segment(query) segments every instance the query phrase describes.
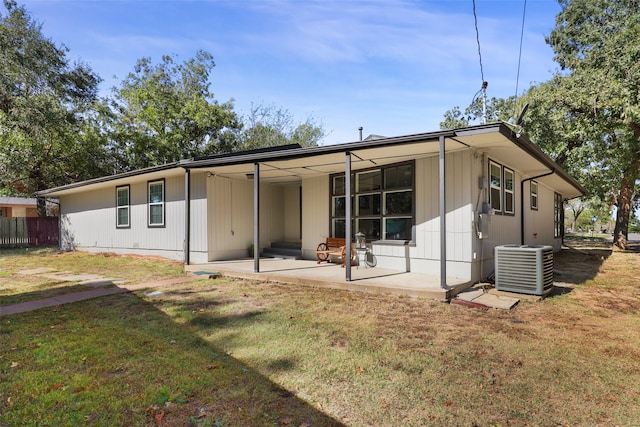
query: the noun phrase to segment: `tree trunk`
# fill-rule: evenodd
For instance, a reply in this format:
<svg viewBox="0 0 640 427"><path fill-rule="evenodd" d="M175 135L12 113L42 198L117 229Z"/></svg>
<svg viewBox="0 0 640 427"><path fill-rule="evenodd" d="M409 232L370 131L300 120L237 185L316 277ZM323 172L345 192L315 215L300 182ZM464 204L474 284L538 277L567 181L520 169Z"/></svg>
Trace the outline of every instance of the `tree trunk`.
<svg viewBox="0 0 640 427"><path fill-rule="evenodd" d="M45 217L47 216L46 207L46 199L38 196L37 201L37 211L38 217Z"/></svg>
<svg viewBox="0 0 640 427"><path fill-rule="evenodd" d="M632 200L634 189L635 179L624 178L621 183L620 192L617 201L617 206L616 223L614 231L613 242L614 246L620 249L627 250L627 244L629 220L632 207Z"/></svg>

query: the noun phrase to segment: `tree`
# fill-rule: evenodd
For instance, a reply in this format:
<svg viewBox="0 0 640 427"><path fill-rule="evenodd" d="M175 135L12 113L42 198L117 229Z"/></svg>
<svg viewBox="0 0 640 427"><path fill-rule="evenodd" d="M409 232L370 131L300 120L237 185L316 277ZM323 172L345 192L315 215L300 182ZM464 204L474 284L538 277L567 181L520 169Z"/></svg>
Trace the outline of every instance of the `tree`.
<svg viewBox="0 0 640 427"><path fill-rule="evenodd" d="M249 114L243 118L244 127L239 135L240 149L252 149L297 143L303 147L317 146L326 134L321 123L317 123L314 118L308 117L305 122L294 124L293 116L288 110L271 105L267 106L261 104L252 106Z"/></svg>
<svg viewBox="0 0 640 427"><path fill-rule="evenodd" d="M515 124L516 105L521 103L516 101L515 97L510 97L506 99L492 97L488 100L484 109L480 98L476 97L463 113L458 106L444 113L444 121L440 123L440 129L454 129L469 126L472 122L483 121L483 110L485 110L487 122L494 122L501 121Z"/></svg>
<svg viewBox="0 0 640 427"><path fill-rule="evenodd" d="M97 85L101 79L85 64L70 64L67 55L68 49L63 45L57 45L43 35L41 25L34 21L23 7L18 7L15 1L4 0L7 15L0 15L0 174L1 178L0 189L4 194L27 195L80 178L87 178L96 173L97 164L94 159L101 157L89 154L88 150L99 149L94 145L86 146L82 131L86 129L86 116L97 97ZM38 213L45 216L45 205L42 199L38 205Z"/></svg>
<svg viewBox="0 0 640 427"><path fill-rule="evenodd" d="M200 49L195 57L178 65L171 56L165 55L159 64L153 65L150 58L140 58L134 69L122 82L120 88L114 88L109 111L102 114L103 125L108 129L111 141L111 148L119 170L132 170L190 158L234 151L237 147L237 133L242 127L233 109L233 100L220 105L209 90L209 77L215 65L212 55Z"/></svg>
<svg viewBox="0 0 640 427"><path fill-rule="evenodd" d="M558 0L563 9L556 18L556 26L547 39L561 68L552 81L540 88L547 98L545 110L555 116L554 124L549 129L549 138L564 127L563 131L567 136L565 146L556 146L558 154L564 156L570 166L580 169L590 190L603 198L607 192L617 208L614 243L619 248L626 248L630 215L637 203L640 174L640 38L640 9L637 0ZM551 139L543 138L549 144L554 144Z"/></svg>
<svg viewBox="0 0 640 427"><path fill-rule="evenodd" d="M571 229L575 232L578 228L578 221L581 215L587 207L585 203L583 203L581 199L577 198L571 200L566 203L566 209L571 211L572 215L571 219Z"/></svg>

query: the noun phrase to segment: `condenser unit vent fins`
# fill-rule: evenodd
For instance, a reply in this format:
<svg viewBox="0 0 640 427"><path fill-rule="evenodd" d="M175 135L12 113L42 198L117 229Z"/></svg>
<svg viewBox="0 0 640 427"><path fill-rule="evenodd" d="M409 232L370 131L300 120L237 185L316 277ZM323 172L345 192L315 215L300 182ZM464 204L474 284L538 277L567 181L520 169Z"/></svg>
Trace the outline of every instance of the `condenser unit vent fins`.
<svg viewBox="0 0 640 427"><path fill-rule="evenodd" d="M498 290L543 296L550 292L553 286L553 248L549 246L505 245L495 247L495 285Z"/></svg>

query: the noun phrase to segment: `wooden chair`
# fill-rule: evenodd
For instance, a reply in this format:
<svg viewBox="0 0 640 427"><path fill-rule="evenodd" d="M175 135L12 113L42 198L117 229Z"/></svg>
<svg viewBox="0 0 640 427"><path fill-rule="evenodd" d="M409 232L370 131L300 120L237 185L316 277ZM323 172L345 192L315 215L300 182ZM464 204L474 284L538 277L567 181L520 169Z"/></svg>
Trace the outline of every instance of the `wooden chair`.
<svg viewBox="0 0 640 427"><path fill-rule="evenodd" d="M344 267L346 263L346 240L343 238L337 238L327 237L325 241L318 244L316 251L317 263L328 262L331 256L339 256L341 260L341 266ZM351 253L350 260L354 261L357 255L355 249L351 247Z"/></svg>

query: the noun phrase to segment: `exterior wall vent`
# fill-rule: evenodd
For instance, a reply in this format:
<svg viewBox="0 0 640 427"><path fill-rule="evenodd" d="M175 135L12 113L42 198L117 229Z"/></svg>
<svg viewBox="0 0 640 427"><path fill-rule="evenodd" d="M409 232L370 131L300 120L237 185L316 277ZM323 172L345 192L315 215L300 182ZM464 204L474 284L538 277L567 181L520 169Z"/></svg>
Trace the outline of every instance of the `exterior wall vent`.
<svg viewBox="0 0 640 427"><path fill-rule="evenodd" d="M553 288L553 250L552 246L530 245L503 245L495 247L495 284L497 290L536 295L546 295Z"/></svg>

